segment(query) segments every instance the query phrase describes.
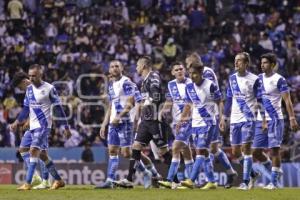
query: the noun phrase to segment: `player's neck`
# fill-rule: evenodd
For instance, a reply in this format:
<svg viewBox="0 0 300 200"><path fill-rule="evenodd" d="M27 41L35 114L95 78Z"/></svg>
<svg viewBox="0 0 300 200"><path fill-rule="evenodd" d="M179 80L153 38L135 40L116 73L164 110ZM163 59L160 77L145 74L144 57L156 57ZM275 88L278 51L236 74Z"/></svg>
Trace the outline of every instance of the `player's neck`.
<svg viewBox="0 0 300 200"><path fill-rule="evenodd" d="M243 71L241 72L237 72L238 76L242 77L247 75L247 71Z"/></svg>
<svg viewBox="0 0 300 200"><path fill-rule="evenodd" d="M194 83L198 86L201 86L204 80L205 79L202 79L197 82Z"/></svg>
<svg viewBox="0 0 300 200"><path fill-rule="evenodd" d="M265 72L265 76L267 77L271 77L274 73L272 69L271 71L269 71Z"/></svg>
<svg viewBox="0 0 300 200"><path fill-rule="evenodd" d="M114 79L114 81L118 81L122 78L122 74L118 75L120 76L115 76Z"/></svg>
<svg viewBox="0 0 300 200"><path fill-rule="evenodd" d="M144 70L143 71L141 76L143 77L144 81L148 76L151 71L150 69L146 69Z"/></svg>
<svg viewBox="0 0 300 200"><path fill-rule="evenodd" d="M39 88L43 83L43 81L39 81L41 82L33 83L33 85L37 88Z"/></svg>
<svg viewBox="0 0 300 200"><path fill-rule="evenodd" d="M184 83L186 79L185 76L184 78L177 79L175 80L179 83Z"/></svg>

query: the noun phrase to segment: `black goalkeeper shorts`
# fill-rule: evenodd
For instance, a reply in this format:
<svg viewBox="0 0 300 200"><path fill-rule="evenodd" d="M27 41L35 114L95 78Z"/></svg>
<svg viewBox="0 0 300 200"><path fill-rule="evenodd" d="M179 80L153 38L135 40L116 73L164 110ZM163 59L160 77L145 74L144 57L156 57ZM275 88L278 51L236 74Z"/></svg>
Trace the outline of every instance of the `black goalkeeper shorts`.
<svg viewBox="0 0 300 200"><path fill-rule="evenodd" d="M167 139L168 139L168 135L172 132L171 127L167 124L163 122L160 122L156 120L142 120L138 127L137 133L135 137L135 141L139 142L145 146L147 146L152 139L158 148L165 147L163 146L168 146Z"/></svg>

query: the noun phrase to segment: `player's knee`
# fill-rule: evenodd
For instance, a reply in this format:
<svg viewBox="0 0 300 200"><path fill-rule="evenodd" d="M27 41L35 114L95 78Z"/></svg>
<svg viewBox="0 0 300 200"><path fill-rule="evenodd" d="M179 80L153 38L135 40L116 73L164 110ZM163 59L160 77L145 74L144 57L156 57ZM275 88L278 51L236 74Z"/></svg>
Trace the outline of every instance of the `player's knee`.
<svg viewBox="0 0 300 200"><path fill-rule="evenodd" d="M139 150L133 149L132 152L132 158L136 160L140 160L141 158L141 151Z"/></svg>
<svg viewBox="0 0 300 200"><path fill-rule="evenodd" d="M169 151L168 147L163 147L159 149L159 153L161 156L165 154Z"/></svg>
<svg viewBox="0 0 300 200"><path fill-rule="evenodd" d="M212 144L210 148L210 151L212 154L216 154L218 151L218 146L214 144Z"/></svg>
<svg viewBox="0 0 300 200"><path fill-rule="evenodd" d="M114 156L118 155L118 149L114 148L109 148L108 151L109 151L109 155Z"/></svg>
<svg viewBox="0 0 300 200"><path fill-rule="evenodd" d="M179 154L181 150L180 146L176 144L174 144L172 148L172 153L175 154Z"/></svg>
<svg viewBox="0 0 300 200"><path fill-rule="evenodd" d="M43 161L47 161L48 160L48 156L45 152L41 152L40 155L40 159Z"/></svg>
<svg viewBox="0 0 300 200"><path fill-rule="evenodd" d="M262 150L260 149L253 149L253 150L252 154L254 158L258 158L261 157L262 153Z"/></svg>
<svg viewBox="0 0 300 200"><path fill-rule="evenodd" d="M141 150L143 148L142 144L136 141L135 141L132 146L132 149Z"/></svg>
<svg viewBox="0 0 300 200"><path fill-rule="evenodd" d="M131 157L131 153L130 149L125 149L121 151L121 153L124 158L130 158Z"/></svg>
<svg viewBox="0 0 300 200"><path fill-rule="evenodd" d="M20 153L29 152L30 148L24 147L20 147L19 150Z"/></svg>
<svg viewBox="0 0 300 200"><path fill-rule="evenodd" d="M233 148L232 151L233 156L236 158L238 158L242 156L241 150L238 148Z"/></svg>
<svg viewBox="0 0 300 200"><path fill-rule="evenodd" d="M280 149L278 148L272 148L271 151L271 155L272 157L276 157L280 156Z"/></svg>

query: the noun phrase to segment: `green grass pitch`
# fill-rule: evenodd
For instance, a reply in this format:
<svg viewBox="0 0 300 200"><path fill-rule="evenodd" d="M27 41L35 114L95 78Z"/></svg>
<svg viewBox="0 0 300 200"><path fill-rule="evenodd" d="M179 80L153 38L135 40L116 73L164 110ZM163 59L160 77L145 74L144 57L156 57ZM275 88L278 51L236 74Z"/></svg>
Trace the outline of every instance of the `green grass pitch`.
<svg viewBox="0 0 300 200"><path fill-rule="evenodd" d="M300 200L300 188L288 188L269 191L260 189L256 189L249 191L239 191L234 188L227 190L220 188L208 191L201 191L200 189L186 190L153 189L146 190L140 187L132 189L122 189L100 190L94 190L92 186L66 186L65 188L54 191L45 190L39 191L34 190L28 191L16 191L17 185L0 185L0 200L103 200L175 200L246 200Z"/></svg>

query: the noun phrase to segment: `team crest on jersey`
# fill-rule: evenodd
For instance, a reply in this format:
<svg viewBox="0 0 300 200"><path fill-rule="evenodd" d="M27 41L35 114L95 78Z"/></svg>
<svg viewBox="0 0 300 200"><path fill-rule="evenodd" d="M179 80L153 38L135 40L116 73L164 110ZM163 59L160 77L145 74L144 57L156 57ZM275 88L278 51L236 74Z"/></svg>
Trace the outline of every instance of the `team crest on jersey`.
<svg viewBox="0 0 300 200"><path fill-rule="evenodd" d="M43 89L41 92L42 95L45 95L45 91Z"/></svg>

